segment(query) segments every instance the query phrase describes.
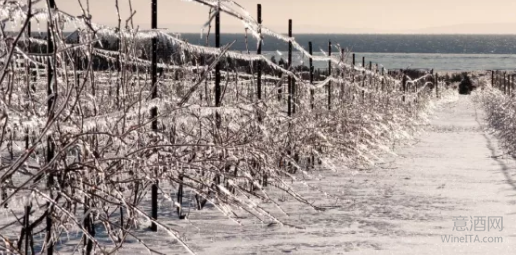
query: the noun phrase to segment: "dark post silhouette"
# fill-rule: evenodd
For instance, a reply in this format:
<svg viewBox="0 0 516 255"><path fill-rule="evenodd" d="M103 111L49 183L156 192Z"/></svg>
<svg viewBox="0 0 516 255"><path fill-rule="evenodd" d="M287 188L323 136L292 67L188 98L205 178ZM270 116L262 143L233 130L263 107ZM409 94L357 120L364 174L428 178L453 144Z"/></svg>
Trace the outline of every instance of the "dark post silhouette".
<svg viewBox="0 0 516 255"><path fill-rule="evenodd" d="M366 74L365 57L362 57L362 65L363 69L364 69L362 73L363 73L362 88L362 100L364 104L365 102L365 90Z"/></svg>
<svg viewBox="0 0 516 255"><path fill-rule="evenodd" d="M314 70L313 63L313 59L312 57L313 53L312 42L309 42L309 52L310 56L309 61L309 73L310 85L313 85L313 78L314 80L313 74ZM313 111L314 107L314 94L315 92L313 87L311 87L310 90L311 97L310 98L311 108Z"/></svg>
<svg viewBox="0 0 516 255"><path fill-rule="evenodd" d="M507 76L505 71L503 74L503 88L504 94L507 94L507 82L506 78L507 80L506 76Z"/></svg>
<svg viewBox="0 0 516 255"><path fill-rule="evenodd" d="M403 92L402 101L405 102L405 98L406 90L407 79L405 74L403 71L402 84L402 88Z"/></svg>
<svg viewBox="0 0 516 255"><path fill-rule="evenodd" d="M155 35L152 39L151 60L151 77L152 91L151 98L153 99L157 98L157 85L158 87L157 80L157 38ZM153 220L157 220L158 204L157 200L158 192L158 180L156 179L151 188L151 217ZM152 0L151 7L151 29L157 29L157 0ZM158 110L156 106L151 109L151 118L152 120L151 127L154 132L158 132L158 127L157 116ZM151 228L152 231L157 231L157 225L152 221Z"/></svg>
<svg viewBox="0 0 516 255"><path fill-rule="evenodd" d="M220 85L221 79L221 67L220 62L218 62L215 67L215 106L220 108L221 104L221 89ZM215 18L215 46L216 48L220 48L220 12L217 12ZM217 111L216 114L216 127L220 129L221 123L221 119L220 115Z"/></svg>
<svg viewBox="0 0 516 255"><path fill-rule="evenodd" d="M329 81L327 87L328 85L328 110L331 110L331 97L332 83L333 82ZM328 62L328 78L330 78L332 74L332 64L330 59ZM332 50L332 45L331 41L329 41L328 48L328 54L329 58L331 58Z"/></svg>
<svg viewBox="0 0 516 255"><path fill-rule="evenodd" d="M436 93L436 97L439 98L439 82L438 75L436 72L435 77L435 83Z"/></svg>
<svg viewBox="0 0 516 255"><path fill-rule="evenodd" d="M51 120L54 118L54 114L53 109L56 96L57 95L53 95L54 90L52 86L53 84L52 80L55 78L53 76L54 72L52 62L50 58L47 61L47 94L48 98L47 107L48 119ZM46 231L47 255L52 255L54 250L54 244L52 240L52 227L53 223L52 216L52 207L50 203L51 202L47 202L48 215L46 217ZM54 44L53 44L51 27L53 26L49 20L47 28L47 52L50 56L54 54ZM54 149L55 145L53 140L51 136L47 136L47 141L46 162L49 163L54 157ZM49 190L52 190L54 185L53 174L48 174L47 186ZM56 7L55 0L49 0L49 9L55 9ZM50 191L50 198L53 199L53 195Z"/></svg>
<svg viewBox="0 0 516 255"><path fill-rule="evenodd" d="M342 81L340 85L340 98L341 104L343 100L344 102L344 98L345 82L344 84L345 76L345 70L344 66L341 70ZM341 59L343 63L344 61L344 57L345 51L342 47L341 50Z"/></svg>
<svg viewBox="0 0 516 255"><path fill-rule="evenodd" d="M293 89L292 82L292 78L290 74L288 77L288 89L287 87L288 93L287 108L288 116L291 116L292 112ZM292 42L293 41L289 40L288 47L288 57L287 70L292 71L291 69L292 63ZM288 24L288 34L289 38L292 38L292 21L293 20L289 19Z"/></svg>
<svg viewBox="0 0 516 255"><path fill-rule="evenodd" d="M355 57L355 53L353 53L352 56L352 83L356 82L355 81L355 64L356 66ZM353 96L354 97L354 94L353 92ZM355 99L353 98L353 100Z"/></svg>
<svg viewBox="0 0 516 255"><path fill-rule="evenodd" d="M31 94L31 88L30 84L31 78L31 72L30 65L31 63L27 60L25 61L26 65L26 79L27 93ZM29 147L29 130L30 129L26 128L25 133L25 149L27 150ZM27 25L27 38L29 38L30 40L31 34L31 23L30 21ZM31 49L31 41L27 39L27 53L31 54L30 53ZM32 14L31 13L31 9L28 10L28 15Z"/></svg>
<svg viewBox="0 0 516 255"><path fill-rule="evenodd" d="M257 62L257 96L258 100L262 100L262 78L261 80L262 72L262 64L261 60ZM258 4L257 9L257 15L258 17L257 21L260 27L258 28L258 32L261 36L262 13L262 8L261 4ZM262 54L262 41L260 37L258 44L257 54L260 55Z"/></svg>

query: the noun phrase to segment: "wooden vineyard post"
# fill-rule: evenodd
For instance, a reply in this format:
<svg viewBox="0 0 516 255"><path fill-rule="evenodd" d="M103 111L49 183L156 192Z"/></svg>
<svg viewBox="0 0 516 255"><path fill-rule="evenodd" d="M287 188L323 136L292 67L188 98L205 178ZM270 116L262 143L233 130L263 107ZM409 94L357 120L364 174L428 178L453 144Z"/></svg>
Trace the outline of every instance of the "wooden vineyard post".
<svg viewBox="0 0 516 255"><path fill-rule="evenodd" d="M402 92L403 90L402 102L405 102L406 87L407 79L405 74L403 71L402 82Z"/></svg>
<svg viewBox="0 0 516 255"><path fill-rule="evenodd" d="M259 26L258 31L259 36L260 34L259 43L258 41L257 55L261 55L262 53L262 42L261 35L262 15L262 8L261 4L257 4L257 21ZM262 62L260 59L257 63L257 97L258 101L261 101L262 97ZM259 112L258 119L260 123L262 121L261 116Z"/></svg>
<svg viewBox="0 0 516 255"><path fill-rule="evenodd" d="M218 107L217 108L221 106L221 88L220 84L221 80L221 67L220 62L218 62L215 67L215 107ZM218 9L215 16L215 47L220 50L220 12ZM221 117L218 111L216 113L216 125L217 129L220 129L221 125Z"/></svg>
<svg viewBox="0 0 516 255"><path fill-rule="evenodd" d="M309 61L309 73L310 91L310 105L313 115L314 105L314 99L315 89L311 86L313 86L314 76L313 55L313 47L312 42L309 42L309 52L310 56ZM314 167L315 169L315 156L312 150L309 166L313 169Z"/></svg>
<svg viewBox="0 0 516 255"><path fill-rule="evenodd" d="M355 74L356 58L355 53L353 53L352 56L352 80L353 88L355 85ZM352 91L353 97L352 95L352 100L354 103L355 99L355 95L356 89L355 87Z"/></svg>
<svg viewBox="0 0 516 255"><path fill-rule="evenodd" d="M377 76L376 75L374 80L376 92L378 92L379 86L378 87L377 77L379 73L379 66L377 62L375 65L375 73Z"/></svg>
<svg viewBox="0 0 516 255"><path fill-rule="evenodd" d="M507 79L506 81L507 77L506 72L504 72L503 75L503 93L506 94L507 94Z"/></svg>
<svg viewBox="0 0 516 255"><path fill-rule="evenodd" d="M54 118L54 114L53 110L56 96L52 94L55 92L53 86L57 86L53 82L54 76L53 63L49 57L47 63L47 97L48 95L47 110L48 118L49 122ZM45 231L46 233L46 245L47 255L52 255L54 250L54 245L52 235L52 229L53 221L52 217L53 207L50 202L47 202L47 206L46 227ZM52 38L52 29L53 25L51 21L48 21L47 32L47 54L54 56L54 46ZM55 150L54 152L55 145L53 140L50 134L47 138L46 162L50 163L54 157ZM52 190L54 185L53 174L48 174L47 186L49 190L49 195L52 200L53 198L53 194ZM49 9L55 9L56 7L55 0L49 0Z"/></svg>
<svg viewBox="0 0 516 255"><path fill-rule="evenodd" d="M29 60L25 60L26 68L26 82L27 92L30 98L31 92L31 88L30 84L31 80L31 70L30 66L31 64ZM30 54L31 50L31 43L30 39L31 35L31 23L30 21L27 25L27 39L28 37L27 44L27 53ZM25 149L28 150L30 145L29 140L30 139L29 128L25 128ZM31 15L31 8L29 8L28 11L28 15ZM28 0L29 3L32 0Z"/></svg>
<svg viewBox="0 0 516 255"><path fill-rule="evenodd" d="M340 83L340 100L341 104L343 103L344 99L345 92L344 94L345 88L345 82L344 84L345 78L345 69L344 64L341 70L341 74L342 80ZM341 49L341 61L344 63L345 58L344 60L345 51L342 47Z"/></svg>
<svg viewBox="0 0 516 255"><path fill-rule="evenodd" d="M151 77L152 91L151 98L156 100L157 96L157 58L157 36L152 37L151 62ZM158 194L158 186L159 184L156 175L156 179L151 188L151 217L153 220L157 220L158 215L158 202L157 198ZM157 29L157 0L152 0L151 7L151 29ZM158 128L157 115L158 111L157 107L152 107L150 113L152 121L151 128L154 132L158 132ZM157 231L157 227L156 223L152 222L151 225L151 231Z"/></svg>
<svg viewBox="0 0 516 255"><path fill-rule="evenodd" d="M289 38L288 49L288 55L287 70L292 72L291 68L292 66L292 40L291 42L292 34L292 19L289 19L288 24L288 34ZM288 80L287 89L288 93L287 104L287 111L289 118L292 114L292 105L293 95L292 76L288 74Z"/></svg>
<svg viewBox="0 0 516 255"><path fill-rule="evenodd" d="M510 95L511 93L511 88L512 84L511 83L511 79L512 75L509 74L507 77L507 95Z"/></svg>
<svg viewBox="0 0 516 255"><path fill-rule="evenodd" d="M368 88L372 90L373 84L373 77L372 72L373 74L372 66L373 68L372 63L372 61L370 61L369 64L369 70L371 73L369 80L369 84ZM369 93L369 98L372 103L373 99L372 101L373 93Z"/></svg>
<svg viewBox="0 0 516 255"><path fill-rule="evenodd" d="M365 104L365 90L366 74L365 57L362 57L362 64L363 72L362 89L362 103Z"/></svg>
<svg viewBox="0 0 516 255"><path fill-rule="evenodd" d="M508 77L508 83L507 90L509 96L511 94L512 80L511 82L512 75L509 74Z"/></svg>
<svg viewBox="0 0 516 255"><path fill-rule="evenodd" d="M293 100L294 96L293 79L292 75L288 74L287 94L287 111L288 117L292 117L292 113L296 110L293 110ZM287 70L291 72L293 72L292 67L292 19L288 19L288 34L289 38L288 49ZM289 155L289 157L292 153L291 149L292 151L290 140L290 135L288 136L287 155ZM293 173L295 172L294 168L292 168L291 162L287 163L287 168L289 172ZM289 125L289 129L290 131L291 124L290 122Z"/></svg>
<svg viewBox="0 0 516 255"><path fill-rule="evenodd" d="M221 65L220 61L216 63L215 70L215 107L220 109L222 99L221 90ZM215 16L215 47L220 51L221 44L220 41L221 34L220 27L221 23L220 18L221 11L217 8ZM216 129L216 133L220 132L222 121L220 114L217 109L215 115ZM221 176L217 173L213 181L214 181L217 186L221 183Z"/></svg>
<svg viewBox="0 0 516 255"><path fill-rule="evenodd" d="M309 77L310 85L314 86L313 85L313 78L314 80L313 74L314 70L313 61L313 56L312 58L313 51L312 42L309 42L309 52L310 56L309 61ZM310 87L310 96L311 94L310 100L311 110L315 109L314 108L314 96L315 92L313 87Z"/></svg>
<svg viewBox="0 0 516 255"><path fill-rule="evenodd" d="M505 80L506 84L505 87L506 95L509 95L510 89L510 76L507 72L506 74L506 82Z"/></svg>
<svg viewBox="0 0 516 255"><path fill-rule="evenodd" d="M418 85L415 81L413 84L412 82L413 90L413 91L415 95L413 100L415 101L413 101L416 105L419 101L418 102L419 96L418 89Z"/></svg>
<svg viewBox="0 0 516 255"><path fill-rule="evenodd" d="M439 95L439 82L438 75L439 74L435 73L435 79L434 77L435 81L436 97L439 98L440 98Z"/></svg>
<svg viewBox="0 0 516 255"><path fill-rule="evenodd" d="M331 41L329 41L328 48L328 56L330 59L328 62L328 78L331 78L332 74L332 65L331 61L332 49L332 45ZM327 90L328 96L328 110L331 110L331 98L332 84L331 79L328 83L328 92Z"/></svg>

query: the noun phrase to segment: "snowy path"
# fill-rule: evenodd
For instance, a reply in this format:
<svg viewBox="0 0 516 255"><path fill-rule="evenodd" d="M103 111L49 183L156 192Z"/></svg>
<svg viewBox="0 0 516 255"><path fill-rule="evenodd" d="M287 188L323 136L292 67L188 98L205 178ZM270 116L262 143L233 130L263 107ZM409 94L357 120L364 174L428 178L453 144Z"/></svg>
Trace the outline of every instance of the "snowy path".
<svg viewBox="0 0 516 255"><path fill-rule="evenodd" d="M185 227L179 230L186 232L187 241L198 254L342 254L346 253L371 254L516 254L516 180L516 164L514 160L501 155L497 140L483 130L482 111L476 108L469 97L460 97L458 101L449 104L437 112L427 132L423 134L413 146L396 150L400 157L388 159L376 169L356 172L351 176L350 170L334 173L324 173L323 183L325 190L339 195L341 206L322 212L316 212L293 201L287 201L285 208L291 215L283 220L304 228L298 229L285 227L254 225L253 221L244 221L245 229L226 219L214 210L207 210L200 213L192 213L188 224L178 223ZM466 216L470 228L470 216L486 216L485 231L480 231L483 224L477 224L477 231L453 231L455 216ZM181 254L185 251L169 242L155 241L156 248L167 250L171 253ZM503 216L503 231L498 229L487 231L489 216ZM471 236L467 243L453 242L445 243L441 240L445 234L457 237ZM479 239L502 237L504 242L492 243L474 243L477 234ZM320 200L320 194L305 189L302 194L314 200ZM334 204L328 198L318 204ZM147 240L154 239L149 235Z"/></svg>

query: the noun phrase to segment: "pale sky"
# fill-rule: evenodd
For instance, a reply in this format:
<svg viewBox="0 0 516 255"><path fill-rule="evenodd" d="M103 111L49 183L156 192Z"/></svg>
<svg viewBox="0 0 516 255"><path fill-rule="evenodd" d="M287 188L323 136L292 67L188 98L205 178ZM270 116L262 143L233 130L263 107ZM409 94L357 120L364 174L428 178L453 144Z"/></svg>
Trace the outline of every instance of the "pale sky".
<svg viewBox="0 0 516 255"><path fill-rule="evenodd" d="M516 0L353 0L235 0L255 16L257 3L262 3L264 25L277 32L286 33L289 18L293 19L294 33L495 33L516 34ZM181 0L158 0L158 28L167 28L171 32L200 32L202 26L208 19L209 8L198 4ZM115 9L115 0L89 0L94 22L106 25L113 26L117 24L117 17ZM133 8L138 12L134 18L135 24L145 29L150 28L150 0L132 0ZM227 15L221 15L221 31L227 33L239 33L244 31L243 26L240 22ZM77 15L81 13L77 0L56 0L57 7L71 14ZM123 21L129 16L129 0L119 0ZM85 6L87 0L81 0Z"/></svg>

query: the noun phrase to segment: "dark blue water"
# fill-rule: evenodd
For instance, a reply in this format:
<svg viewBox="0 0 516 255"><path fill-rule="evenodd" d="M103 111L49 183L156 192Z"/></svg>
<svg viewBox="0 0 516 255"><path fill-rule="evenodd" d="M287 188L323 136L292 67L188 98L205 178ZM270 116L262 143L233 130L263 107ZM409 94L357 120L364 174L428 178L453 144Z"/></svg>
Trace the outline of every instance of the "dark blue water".
<svg viewBox="0 0 516 255"><path fill-rule="evenodd" d="M516 54L445 54L415 53L362 53L360 52L356 54L357 65L361 65L362 57L366 58L366 67L371 62L387 69L403 69L407 68L416 69L433 69L437 71L448 71L452 72L461 71L499 70L516 70ZM280 52L282 55L275 51L268 51L263 53L269 58L273 56L277 59L283 58L287 59L287 52ZM309 61L298 53L294 53L293 62L296 65L302 64L306 65ZM314 62L315 67L321 69L327 68L327 62ZM346 63L351 63L351 58L346 59ZM319 52L316 52L315 55L323 55Z"/></svg>
<svg viewBox="0 0 516 255"><path fill-rule="evenodd" d="M319 51L319 47L327 51L329 39L334 43L345 47L354 52L387 53L424 53L459 54L516 54L516 35L366 35L350 34L346 35L328 34L303 34L294 36L297 42L308 49L308 42L312 40L314 51ZM221 34L221 43L226 44L236 40L238 41L233 45L233 50L243 51L246 50L244 34ZM284 50L288 49L288 44L272 37L265 36L264 41L263 50L267 51ZM206 38L201 39L199 34L183 34L181 35L191 43L200 44L206 44ZM249 37L249 50L256 50L256 39ZM211 35L209 44L214 45L214 35Z"/></svg>
<svg viewBox="0 0 516 255"><path fill-rule="evenodd" d="M297 42L307 49L309 40L313 43L314 53L320 53L321 49L327 51L329 41L356 53L360 62L362 56L366 56L366 61L383 64L387 69L412 68L434 69L444 71L465 71L497 69L502 70L509 70L516 69L516 35L366 35L350 34L346 35L328 34L303 34L294 36ZM286 58L286 52L288 48L288 44L272 37L266 36L264 40L263 51L272 56ZM221 44L227 44L236 39L236 43L232 46L232 50L239 51L246 51L245 37L241 34L221 34ZM200 34L182 34L190 43L206 45L206 38L200 38ZM256 51L256 40L249 35L247 44L250 51ZM214 36L210 35L209 44L214 46ZM317 67L324 68L326 63L314 63ZM301 63L301 56L296 56L297 64ZM284 52L282 57L276 51Z"/></svg>

